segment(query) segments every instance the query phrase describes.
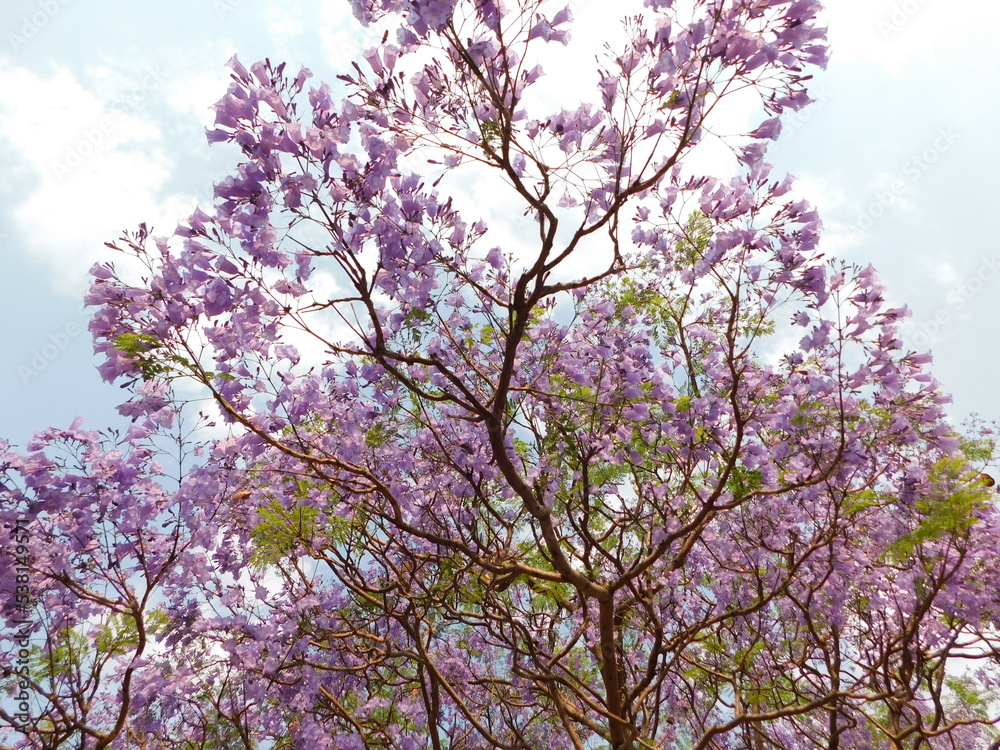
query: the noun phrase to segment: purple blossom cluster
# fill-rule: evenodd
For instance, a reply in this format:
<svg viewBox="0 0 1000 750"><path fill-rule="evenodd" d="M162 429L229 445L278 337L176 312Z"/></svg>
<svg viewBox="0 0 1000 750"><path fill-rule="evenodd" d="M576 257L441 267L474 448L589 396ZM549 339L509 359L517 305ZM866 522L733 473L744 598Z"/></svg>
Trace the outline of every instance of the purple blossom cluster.
<svg viewBox="0 0 1000 750"><path fill-rule="evenodd" d="M985 748L995 735L1000 522L990 496L993 432L980 425L963 437L945 421L941 388L898 334L906 309L889 307L874 271L823 257L818 214L764 160L784 113L807 105L807 71L827 58L815 0L647 0L645 14L628 20L629 41L602 61L593 101L551 112L526 95L543 74L536 61L539 44L569 41L572 13L542 0L354 0L358 20L399 26L341 78L347 96L266 60L247 68L236 58L208 140L236 144L242 161L171 237L152 237L144 225L110 246L144 263L141 280L98 264L87 299L103 378L128 388L126 435L50 429L20 453L3 446L0 515L5 528L31 527L32 669L3 668L11 687L31 697L28 724L0 706L5 746L20 748L592 748ZM759 93L759 124L731 142L739 173L728 181L691 171L686 155L710 137L717 102L748 89ZM498 247L466 198L469 169L521 204L527 228L519 247ZM225 437L177 433L194 389L222 418ZM15 622L18 560L0 550L0 615ZM172 481L157 444L174 433L186 468ZM15 643L0 636L4 665L13 665Z"/></svg>

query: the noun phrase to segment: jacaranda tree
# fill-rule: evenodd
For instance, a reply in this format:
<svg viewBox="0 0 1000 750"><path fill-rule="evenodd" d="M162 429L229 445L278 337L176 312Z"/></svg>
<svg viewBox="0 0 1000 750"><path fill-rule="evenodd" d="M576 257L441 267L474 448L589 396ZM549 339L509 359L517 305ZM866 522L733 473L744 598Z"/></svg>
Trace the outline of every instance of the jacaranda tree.
<svg viewBox="0 0 1000 750"><path fill-rule="evenodd" d="M128 387L126 435L71 428L40 433L25 453L3 454L2 519L11 536L2 553L6 743L17 748L383 748L397 750L497 748L858 749L986 748L995 739L1000 679L1000 525L983 472L994 452L988 428L959 433L943 419L944 395L897 332L905 310L888 307L873 271L825 259L817 249L820 219L763 160L785 113L808 104L805 82L826 57L816 0L649 0L603 57L593 101L557 112L550 99L588 84L576 79L546 90L541 66L568 38L572 13L544 0L353 0L356 17L386 34L332 89L266 60L246 69L237 59L208 140L238 145L242 163L170 238L140 228L110 246L144 263L142 276L98 264L88 298L103 377ZM688 156L709 143L729 145L734 169L724 180L697 173ZM719 103L733 96L760 116L749 132L720 138ZM496 245L471 196L487 189L511 214Z"/></svg>

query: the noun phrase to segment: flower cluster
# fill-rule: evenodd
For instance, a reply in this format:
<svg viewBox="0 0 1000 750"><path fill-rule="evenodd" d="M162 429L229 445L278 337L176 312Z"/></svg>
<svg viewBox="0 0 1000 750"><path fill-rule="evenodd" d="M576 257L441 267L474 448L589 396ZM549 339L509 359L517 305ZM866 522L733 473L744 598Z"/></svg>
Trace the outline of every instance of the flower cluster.
<svg viewBox="0 0 1000 750"><path fill-rule="evenodd" d="M944 421L944 395L897 329L907 310L888 306L874 271L826 259L819 250L820 218L764 160L784 113L806 105L808 68L826 62L814 0L653 0L627 23L628 41L603 59L592 101L551 112L530 90L542 77L539 46L569 41L574 15L557 3L478 0L367 0L352 3L359 21L399 26L340 79L347 96L266 60L247 68L236 58L208 140L238 145L242 161L170 238L151 237L144 226L112 246L144 262L148 273L134 281L106 263L93 268L91 329L105 379L127 385L132 429L119 439L73 428L40 434L25 454L3 453L2 523L32 523L33 630L32 723L12 747L301 747L305 748L636 747L974 747L990 738L999 573L998 520L982 468L992 460L992 432L982 427L963 439ZM710 137L718 101L749 90L759 93L759 122L730 143L737 175L725 181L691 170L687 155ZM190 410L178 393L218 411L226 437L180 438L185 470L173 483L153 447ZM518 203L513 246L499 246L468 200L468 174ZM0 566L5 618L13 620L16 582L8 559Z"/></svg>

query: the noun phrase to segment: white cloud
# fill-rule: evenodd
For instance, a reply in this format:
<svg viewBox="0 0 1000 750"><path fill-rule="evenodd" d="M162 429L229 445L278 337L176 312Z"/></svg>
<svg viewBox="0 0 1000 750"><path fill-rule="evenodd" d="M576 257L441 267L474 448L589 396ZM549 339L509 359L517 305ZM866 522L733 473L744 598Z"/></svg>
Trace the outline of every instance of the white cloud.
<svg viewBox="0 0 1000 750"><path fill-rule="evenodd" d="M942 287L951 287L956 285L962 280L962 276L953 261L939 258L923 258L923 264L926 278L935 282Z"/></svg>
<svg viewBox="0 0 1000 750"><path fill-rule="evenodd" d="M848 199L847 194L843 188L834 181L814 176L800 178L796 178L794 185L795 192L801 195L820 210L824 214L844 205Z"/></svg>
<svg viewBox="0 0 1000 750"><path fill-rule="evenodd" d="M360 59L364 50L378 42L382 33L370 27L364 29L354 17L347 3L332 3L326 2L321 4L319 11L319 33L326 64L335 72L351 72L351 62Z"/></svg>
<svg viewBox="0 0 1000 750"><path fill-rule="evenodd" d="M108 255L102 244L117 237L121 230L160 216L156 193L172 173L172 162L163 148L163 136L156 124L141 116L134 105L119 98L123 90L111 74L95 78L105 86L87 88L70 72L61 68L45 76L22 68L12 67L0 72L0 88L8 94L0 104L0 139L18 156L20 168L0 179L14 201L10 209L12 228L22 241L21 251L47 266L49 281L59 291L77 293L87 285L86 269Z"/></svg>
<svg viewBox="0 0 1000 750"><path fill-rule="evenodd" d="M947 0L836 0L825 5L830 28L830 38L836 60L860 62L882 66L896 76L906 76L911 65L917 62L940 65L954 39L961 39L966 61L992 65L995 30L1000 22L1000 6L991 0L966 0L959 4Z"/></svg>
<svg viewBox="0 0 1000 750"><path fill-rule="evenodd" d="M277 42L294 46L295 42L301 39L307 30L306 19L310 17L310 13L303 6L302 0L286 0L280 4L269 5L263 10L269 36Z"/></svg>
<svg viewBox="0 0 1000 750"><path fill-rule="evenodd" d="M175 75L164 85L163 98L174 112L189 121L207 127L213 125L215 116L212 106L223 97L231 83L230 72L224 62L230 58L220 46L210 54L202 54L200 65L190 65L186 75Z"/></svg>

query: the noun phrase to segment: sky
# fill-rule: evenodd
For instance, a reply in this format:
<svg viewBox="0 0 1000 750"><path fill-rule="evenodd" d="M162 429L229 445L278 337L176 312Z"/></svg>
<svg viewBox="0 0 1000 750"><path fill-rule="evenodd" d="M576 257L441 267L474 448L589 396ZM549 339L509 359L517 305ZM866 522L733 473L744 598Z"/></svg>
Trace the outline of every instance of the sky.
<svg viewBox="0 0 1000 750"><path fill-rule="evenodd" d="M103 244L143 222L166 234L198 204L210 201L212 185L237 162L232 147L207 145L204 132L228 83L225 61L235 53L248 63L265 57L311 68L318 79L333 80L373 39L353 21L347 0L174 0L170 3L137 3L124 0L5 0L0 20L0 316L0 395L0 436L23 448L31 433L53 426L66 427L79 415L94 429L122 423L114 408L126 395L97 375L82 301L92 264L116 258ZM777 171L796 175L798 191L818 207L824 222L823 251L879 270L892 304L907 304L914 312L905 329L908 346L934 354L933 372L955 399L950 412L956 423L975 411L988 420L1000 418L993 377L1000 364L1000 246L991 220L1000 201L1000 144L993 131L1000 119L1000 58L994 53L1000 6L991 0L827 0L832 62L813 82L814 105L790 118L770 154ZM587 56L611 4L602 0L571 1L580 28L573 53Z"/></svg>

